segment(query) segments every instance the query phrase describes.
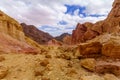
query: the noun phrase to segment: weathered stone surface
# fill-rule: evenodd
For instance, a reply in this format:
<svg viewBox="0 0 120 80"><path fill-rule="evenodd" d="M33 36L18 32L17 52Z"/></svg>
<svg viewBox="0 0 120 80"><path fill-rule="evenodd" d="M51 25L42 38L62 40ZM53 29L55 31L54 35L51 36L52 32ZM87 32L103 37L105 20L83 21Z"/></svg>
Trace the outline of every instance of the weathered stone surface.
<svg viewBox="0 0 120 80"><path fill-rule="evenodd" d="M68 33L64 33L59 36L55 37L56 40L63 42L63 40L66 36L70 36L72 35Z"/></svg>
<svg viewBox="0 0 120 80"><path fill-rule="evenodd" d="M42 31L38 29L33 25L26 25L25 23L21 23L23 30L26 36L30 37L32 39L40 44L45 44L50 40L54 38L49 34Z"/></svg>
<svg viewBox="0 0 120 80"><path fill-rule="evenodd" d="M83 24L78 23L77 26L75 30L73 30L72 37L72 42L70 43L75 44L76 44L87 41L88 40L92 39L99 35L100 34L96 31L92 30L92 28L93 24L88 22L87 22Z"/></svg>
<svg viewBox="0 0 120 80"><path fill-rule="evenodd" d="M83 40L84 34L87 30L87 28L82 24L78 23L76 28L77 29L73 30L72 35L72 44L76 44L82 42L84 42L84 38Z"/></svg>
<svg viewBox="0 0 120 80"><path fill-rule="evenodd" d="M0 16L0 32L7 34L8 34L14 38L19 39L17 40L25 41L24 38L24 33L22 32L22 28L19 23L12 18L7 15L1 11L0 10L0 14L2 14L2 16Z"/></svg>
<svg viewBox="0 0 120 80"><path fill-rule="evenodd" d="M81 66L88 70L93 71L95 70L96 62L97 61L93 58L89 58L81 60L80 65L81 63Z"/></svg>
<svg viewBox="0 0 120 80"><path fill-rule="evenodd" d="M80 80L103 80L105 79L97 75L92 75L90 76L82 76Z"/></svg>
<svg viewBox="0 0 120 80"><path fill-rule="evenodd" d="M0 66L0 79L4 78L8 73L8 69L6 67Z"/></svg>
<svg viewBox="0 0 120 80"><path fill-rule="evenodd" d="M94 38L99 35L99 33L88 28L84 35L84 41L90 40Z"/></svg>
<svg viewBox="0 0 120 80"><path fill-rule="evenodd" d="M30 53L28 52L32 53L36 53L37 52L38 54L38 50L37 48L41 46L39 45L32 40L25 36L21 26L17 21L7 15L1 11L0 12L1 16L0 17L0 45L1 43L0 47L0 51L3 52L19 52L17 53L21 52Z"/></svg>
<svg viewBox="0 0 120 80"><path fill-rule="evenodd" d="M105 43L104 44L102 48L102 54L106 56L108 56L114 58L120 58L120 38L116 39L116 38L112 39L111 39Z"/></svg>
<svg viewBox="0 0 120 80"><path fill-rule="evenodd" d="M104 80L119 80L115 75L111 74L106 74L102 77L104 77Z"/></svg>
<svg viewBox="0 0 120 80"><path fill-rule="evenodd" d="M71 36L68 35L63 38L63 43L69 45L71 45Z"/></svg>
<svg viewBox="0 0 120 80"><path fill-rule="evenodd" d="M104 21L103 19L103 21L99 21L94 24L91 28L92 30L98 32L100 34L104 33L103 32L103 26L102 26Z"/></svg>
<svg viewBox="0 0 120 80"><path fill-rule="evenodd" d="M93 57L97 56L101 54L102 44L99 42L92 42L88 43L83 43L79 45L78 46L80 55L82 55L82 57Z"/></svg>
<svg viewBox="0 0 120 80"><path fill-rule="evenodd" d="M106 33L119 33L120 31L120 10L119 5L120 7L120 2L119 0L115 0L113 4L113 7L108 16L105 20L96 22L95 24L86 23L82 24L78 24L75 30L73 31L72 36L72 44L75 44L87 41L88 40L92 39L101 34ZM91 27L86 27L89 26Z"/></svg>
<svg viewBox="0 0 120 80"><path fill-rule="evenodd" d="M54 39L51 40L46 43L49 45L58 46L62 46L62 42L58 41Z"/></svg>
<svg viewBox="0 0 120 80"><path fill-rule="evenodd" d="M42 66L46 67L49 63L50 62L46 59L40 62L41 67Z"/></svg>
<svg viewBox="0 0 120 80"><path fill-rule="evenodd" d="M100 73L111 73L117 75L117 76L120 75L120 62L119 61L117 62L118 61L110 62L102 61L98 61L95 68L95 72Z"/></svg>

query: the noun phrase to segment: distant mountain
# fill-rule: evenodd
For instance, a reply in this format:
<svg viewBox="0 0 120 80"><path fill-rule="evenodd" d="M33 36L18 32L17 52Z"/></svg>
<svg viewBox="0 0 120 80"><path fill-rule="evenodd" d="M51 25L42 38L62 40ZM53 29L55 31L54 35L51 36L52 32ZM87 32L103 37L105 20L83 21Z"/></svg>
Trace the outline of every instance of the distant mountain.
<svg viewBox="0 0 120 80"><path fill-rule="evenodd" d="M66 36L70 36L72 35L68 33L64 33L59 36L55 37L56 40L63 42L63 40Z"/></svg>
<svg viewBox="0 0 120 80"><path fill-rule="evenodd" d="M45 43L52 39L54 38L49 34L38 29L33 25L28 25L24 23L21 23L21 24L23 28L23 32L24 30L25 35L29 37L35 41L40 44L47 44Z"/></svg>

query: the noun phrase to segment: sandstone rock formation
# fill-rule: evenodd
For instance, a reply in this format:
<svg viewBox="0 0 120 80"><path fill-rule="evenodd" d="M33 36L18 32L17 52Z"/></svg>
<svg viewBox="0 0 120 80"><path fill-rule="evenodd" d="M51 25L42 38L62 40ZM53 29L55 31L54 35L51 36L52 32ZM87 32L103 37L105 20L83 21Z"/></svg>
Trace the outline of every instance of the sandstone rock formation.
<svg viewBox="0 0 120 80"><path fill-rule="evenodd" d="M1 66L0 67L0 79L5 78L3 77L7 76L8 72L8 68Z"/></svg>
<svg viewBox="0 0 120 80"><path fill-rule="evenodd" d="M69 45L71 45L71 36L69 35L65 36L63 39L63 43Z"/></svg>
<svg viewBox="0 0 120 80"><path fill-rule="evenodd" d="M103 80L105 79L97 75L92 75L90 76L82 76L80 80Z"/></svg>
<svg viewBox="0 0 120 80"><path fill-rule="evenodd" d="M78 46L79 52L82 58L83 57L96 57L100 55L101 55L102 48L102 44L99 42L91 42L89 43L83 43L79 45Z"/></svg>
<svg viewBox="0 0 120 80"><path fill-rule="evenodd" d="M29 37L40 44L45 44L50 40L54 38L49 34L42 31L36 28L35 26L31 25L26 25L25 23L21 23L23 30L26 36Z"/></svg>
<svg viewBox="0 0 120 80"><path fill-rule="evenodd" d="M62 46L62 42L58 41L54 39L53 39L47 42L49 43L46 44L50 45L57 46Z"/></svg>
<svg viewBox="0 0 120 80"><path fill-rule="evenodd" d="M68 33L64 33L59 36L55 37L56 40L63 42L63 39L67 36L72 36Z"/></svg>
<svg viewBox="0 0 120 80"><path fill-rule="evenodd" d="M119 80L117 77L112 74L105 74L104 77L105 80Z"/></svg>
<svg viewBox="0 0 120 80"><path fill-rule="evenodd" d="M115 75L118 76L120 75L120 62L118 61L107 62L105 61L98 61L95 68L95 72L104 74L105 73L110 73Z"/></svg>
<svg viewBox="0 0 120 80"><path fill-rule="evenodd" d="M120 58L120 37L118 41L117 39L110 40L103 45L102 49L102 53L103 55L108 56L114 58Z"/></svg>
<svg viewBox="0 0 120 80"><path fill-rule="evenodd" d="M95 69L96 64L96 60L93 58L89 58L81 60L81 66L91 71L94 71Z"/></svg>
<svg viewBox="0 0 120 80"><path fill-rule="evenodd" d="M41 47L39 45L32 40L25 36L21 26L19 23L12 18L7 15L1 11L0 12L0 45L1 43L0 47L0 51L3 52L16 52L20 53L18 52L29 53L34 53L36 54L38 52L37 47Z"/></svg>
<svg viewBox="0 0 120 80"><path fill-rule="evenodd" d="M117 33L115 32L119 33L120 31L120 7L119 9L120 2L119 0L115 0L113 4L113 7L107 18L105 20L96 22L95 24L89 23L88 22L86 26L86 23L82 24L79 23L76 28L77 29L73 30L72 37L72 44L78 44L76 43L86 42L84 41L92 39L101 34L106 33Z"/></svg>
<svg viewBox="0 0 120 80"><path fill-rule="evenodd" d="M87 23L89 22L82 24L78 23L76 29L74 30L73 31L72 35L72 39L71 43L74 44L76 44L87 41L88 40L92 39L99 35L99 33L95 31L94 31L90 28L94 25L91 23Z"/></svg>
<svg viewBox="0 0 120 80"><path fill-rule="evenodd" d="M84 38L82 37L84 37L84 33L87 31L87 27L86 27L83 25L79 23L78 23L76 28L77 29L73 30L72 35L72 43L75 44L82 42L84 42Z"/></svg>

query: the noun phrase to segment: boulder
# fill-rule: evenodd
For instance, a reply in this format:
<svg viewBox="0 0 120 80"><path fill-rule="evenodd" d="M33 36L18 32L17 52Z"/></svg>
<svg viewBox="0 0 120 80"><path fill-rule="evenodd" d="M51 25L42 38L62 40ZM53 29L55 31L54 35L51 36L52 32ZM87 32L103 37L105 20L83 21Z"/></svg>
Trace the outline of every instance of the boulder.
<svg viewBox="0 0 120 80"><path fill-rule="evenodd" d="M3 77L7 76L8 72L8 68L1 66L0 67L0 79L5 78Z"/></svg>
<svg viewBox="0 0 120 80"><path fill-rule="evenodd" d="M89 42L91 43L87 42L89 43L83 43L79 45L78 46L80 55L83 57L95 57L99 55L101 55L102 44L99 42Z"/></svg>
<svg viewBox="0 0 120 80"><path fill-rule="evenodd" d="M102 48L102 54L106 56L108 56L112 58L120 58L120 38L116 39L118 38L113 38L115 39L111 39L105 43L104 44Z"/></svg>
<svg viewBox="0 0 120 80"><path fill-rule="evenodd" d="M115 61L111 62L105 61L98 61L95 67L95 72L103 74L104 73L111 73L117 75L115 76L119 76L120 74L120 62L118 61L119 62Z"/></svg>
<svg viewBox="0 0 120 80"><path fill-rule="evenodd" d="M93 58L89 58L81 60L81 62L80 62L82 67L83 67L88 70L93 71L94 71L96 64L96 60Z"/></svg>

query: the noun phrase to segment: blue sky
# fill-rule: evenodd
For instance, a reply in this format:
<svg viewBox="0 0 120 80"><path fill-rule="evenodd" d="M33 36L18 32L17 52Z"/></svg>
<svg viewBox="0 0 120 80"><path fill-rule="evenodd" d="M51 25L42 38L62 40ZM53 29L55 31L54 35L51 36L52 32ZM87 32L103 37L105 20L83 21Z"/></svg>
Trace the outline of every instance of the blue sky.
<svg viewBox="0 0 120 80"><path fill-rule="evenodd" d="M6 13L20 22L20 23L24 22L27 24L31 25L35 25L37 28L49 33L54 36L60 35L60 34L68 32L68 33L72 33L72 30L76 27L77 23L91 22L94 23L97 21L105 19L110 11L112 7L112 4L114 0L8 0L1 0L0 3L0 9Z"/></svg>

